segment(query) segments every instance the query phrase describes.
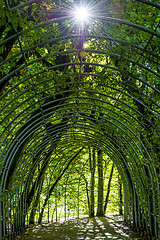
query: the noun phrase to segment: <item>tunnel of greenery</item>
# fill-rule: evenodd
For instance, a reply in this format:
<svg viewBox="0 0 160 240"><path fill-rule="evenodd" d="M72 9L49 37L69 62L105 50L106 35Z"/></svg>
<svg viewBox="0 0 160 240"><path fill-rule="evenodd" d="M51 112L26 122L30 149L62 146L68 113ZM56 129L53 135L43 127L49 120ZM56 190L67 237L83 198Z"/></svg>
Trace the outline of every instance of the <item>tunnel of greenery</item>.
<svg viewBox="0 0 160 240"><path fill-rule="evenodd" d="M66 218L70 215L76 215L102 216L108 212L116 212L123 215L125 224L132 226L135 230L142 229L152 238L159 239L160 235L160 144L160 54L159 50L160 42L160 9L159 0L104 0L100 1L80 0L0 0L0 137L1 146L0 151L0 239L12 238L29 224L61 217ZM77 10L83 7L81 15Z"/></svg>

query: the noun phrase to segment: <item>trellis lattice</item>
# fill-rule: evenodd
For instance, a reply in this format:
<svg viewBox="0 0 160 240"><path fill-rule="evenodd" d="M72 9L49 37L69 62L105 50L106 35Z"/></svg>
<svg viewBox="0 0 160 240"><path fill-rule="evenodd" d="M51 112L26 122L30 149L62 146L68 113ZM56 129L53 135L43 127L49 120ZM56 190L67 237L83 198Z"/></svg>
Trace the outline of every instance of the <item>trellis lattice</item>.
<svg viewBox="0 0 160 240"><path fill-rule="evenodd" d="M103 1L99 3L92 1L83 2L90 10L90 15L88 21L82 24L77 21L72 13L74 6L79 4L78 1L52 1L38 0L23 1L3 0L0 4L0 54L0 131L1 137L0 162L1 166L0 217L0 239L12 237L24 228L27 221L27 214L35 194L39 191L41 182L49 165L53 162L59 161L57 167L69 164L71 160L76 162L76 158L86 146L90 146L102 149L114 162L122 178L124 189L124 221L129 224L132 220L134 228L141 227L157 240L160 235L160 167L159 163L160 153L160 56L159 52L160 40L160 18L158 1ZM61 152L67 156L67 162L62 161Z"/></svg>

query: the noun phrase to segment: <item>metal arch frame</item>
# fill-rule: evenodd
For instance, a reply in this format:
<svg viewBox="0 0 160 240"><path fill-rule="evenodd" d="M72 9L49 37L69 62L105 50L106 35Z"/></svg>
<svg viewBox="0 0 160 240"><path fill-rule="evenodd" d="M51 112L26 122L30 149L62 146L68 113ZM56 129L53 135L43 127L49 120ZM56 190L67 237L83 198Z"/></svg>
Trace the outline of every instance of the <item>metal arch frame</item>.
<svg viewBox="0 0 160 240"><path fill-rule="evenodd" d="M99 101L96 99L95 99L95 100ZM69 105L70 105L70 104L69 103Z"/></svg>
<svg viewBox="0 0 160 240"><path fill-rule="evenodd" d="M144 65L130 58L126 57L122 55L111 53L108 52L103 50L84 49L85 52L88 53L93 53L109 55L115 57L120 57L125 60L142 68L143 69L147 70L147 71L152 73L158 77L160 77L160 74L151 69L151 68ZM77 49L73 49L75 50L71 50L56 52L52 54L40 57L35 60L31 61L26 65L29 66L35 63L45 59L49 57L47 56L51 56L64 55L71 53L78 53L81 51ZM1 83L2 82L13 75L17 72L23 69L23 67L26 68L26 67L25 63L24 65L15 70L9 74L5 77L1 79ZM0 65L2 66L7 62L16 57L14 56L12 56L11 59L8 59L1 63ZM58 64L60 65L53 66L53 69L58 67L61 66L66 66L64 65ZM92 65L93 64L94 66L94 63L86 62L83 64L88 64ZM23 50L23 54L24 52L25 53L32 49L27 50ZM20 53L16 54L16 56L20 56L22 53L21 51ZM71 64L79 64L79 62L75 62ZM121 70L117 68L119 72L120 71L125 72L124 70ZM99 66L105 66L107 65L99 64ZM101 36L100 40L101 39L106 39ZM33 47L35 48L39 46L38 45ZM84 36L88 38L88 35ZM62 38L58 39L60 40L64 39ZM45 45L47 43L43 43L45 47ZM75 37L74 35L71 37ZM112 66L108 66L106 67L110 67ZM70 64L72 63L67 63ZM113 66L112 68L114 69ZM68 39L70 39L69 37ZM56 40L55 42L57 42Z"/></svg>
<svg viewBox="0 0 160 240"><path fill-rule="evenodd" d="M130 26L134 28L136 28L143 31L148 33L159 38L160 38L160 34L155 32L148 28L144 27L140 25L125 21L121 19L110 17L106 17L100 16L96 18L99 20L103 20L107 22L113 22L122 24ZM33 29L40 27L45 27L43 26L54 24L52 23L63 22L66 20L70 20L71 18L67 16L68 17L61 17L54 19L45 21L45 22L40 23L35 26L33 26ZM2 42L0 45L5 44L5 43L13 38L14 38L21 35L23 32L24 31L19 31L21 32L18 32L12 36Z"/></svg>
<svg viewBox="0 0 160 240"><path fill-rule="evenodd" d="M20 136L17 136L18 142L17 144L19 144L19 142L23 143L25 141L25 139L23 140L23 142L21 141L21 137ZM29 128L29 132L26 132L26 129L25 129L25 135L27 135L26 140L28 138L29 135L28 135L31 129L30 126L27 127ZM32 126L34 124L34 126L32 128L33 128L33 130L35 130L35 126L36 126L35 123L32 123ZM40 128L40 126L39 126L41 124L41 122L40 123L38 123L38 128ZM24 137L23 132L20 133L20 135L22 135ZM104 118L104 120L107 120ZM39 118L38 120L40 120ZM110 122L110 120L108 120ZM123 125L123 123L121 123ZM117 127L118 125L116 125ZM32 132L30 134L32 134ZM16 146L14 148L16 148ZM61 119L61 118L58 118ZM67 109L67 108L66 108ZM65 109L64 110L65 110ZM72 112L71 112L72 113ZM95 116L96 116L96 115ZM128 128L128 127L127 128ZM23 130L24 131L24 130ZM132 132L133 133L133 132ZM9 160L8 161L9 161Z"/></svg>
<svg viewBox="0 0 160 240"><path fill-rule="evenodd" d="M70 63L66 63L57 65L53 65L53 66L48 68L48 70L54 69L53 70L59 67L62 67L74 65L81 65L88 64L92 66L97 66L105 68L108 68L117 71L121 73L126 73L124 74L130 75L134 78L138 79L138 80L143 82L150 87L153 88L153 86L149 84L141 78L141 79L138 77L127 71L125 71L121 69L120 68L102 64L87 62L83 63L77 62L68 62ZM42 60L48 57L48 56L44 56L42 57L32 61L27 64L25 64L22 66L16 69L2 78L0 81L0 83L3 83L6 79L11 77L14 76L15 73L17 73L24 68L28 67L33 64ZM160 77L160 74L156 72L150 68L145 66L145 65L138 63L134 60L117 54L110 53L109 55L111 55L115 57L120 57L142 68L143 70L143 68L149 72L150 72L155 75L155 76ZM52 54L50 56L54 56L72 53L77 53L81 51L79 50L71 50L69 51L63 51ZM84 49L85 52L91 53L104 54L108 55L108 52L89 49ZM154 88L154 90L160 92L158 89ZM47 70L46 68L43 72L46 72ZM100 39L104 39L103 37ZM36 75L38 74L40 73L36 73ZM29 77L32 78L32 76ZM21 52L20 54L22 54Z"/></svg>
<svg viewBox="0 0 160 240"><path fill-rule="evenodd" d="M50 43L57 43L58 45L58 42L63 40L66 39L70 39L74 38L77 39L81 37L81 35L79 34L73 34L75 35L64 36L56 38L53 39L45 42L40 43L26 49L24 49L18 53L10 57L4 61L0 63L0 66L2 66L6 63L25 53L26 53L36 48L37 47L42 47ZM158 58L158 55L156 55L152 52L151 52L144 48L138 47L140 46L129 45L130 43L126 41L123 41L119 39L113 38L104 35L98 36L100 35L90 35L88 34L83 36L87 39L93 38L96 39L101 39L111 41L120 42L121 44L128 45L132 48L136 48L146 53L148 52L149 54ZM51 56L54 56L62 54L78 52L80 51L78 50L74 49L76 50L72 50L57 52L52 54ZM105 51L96 50L90 49L90 50L85 49L86 52L109 54ZM36 61L42 60L48 57L49 56L44 56L40 58L36 58L39 59ZM116 56L120 56L121 55L111 53L110 55ZM135 61L131 59L128 59L129 60L132 62L137 64ZM7 40L5 40L3 44L1 42L0 45L4 45L5 44ZM143 65L144 64L138 64L144 66L147 69L145 70L150 70L150 69ZM122 56L121 57L125 59L126 58ZM4 80L0 80L1 83ZM153 73L154 73L156 74L157 73L153 71ZM152 61L152 59L148 59L151 61ZM127 57L126 59L127 60ZM152 73L152 70L151 71Z"/></svg>
<svg viewBox="0 0 160 240"><path fill-rule="evenodd" d="M27 99L24 101L23 101L16 106L17 107L11 110L13 111L9 111L11 112L9 113L14 112L15 109L20 106L28 100L29 100L35 97L35 93L34 95L32 95ZM31 87L29 88L28 88L24 91L23 91L19 94L12 100L14 100L18 99L19 96L24 96L22 95L30 90L32 90L32 87ZM46 88L46 91L53 89L53 90L64 85L60 84L56 84L55 86L50 88ZM119 93L121 93L123 92L119 89L117 89L109 85L107 85L105 86L111 89L115 90ZM44 83L48 82L52 80L52 78L49 78L38 84L35 85L38 86ZM13 102L11 101L5 105L1 110L2 111L9 105ZM125 92L123 94L130 98L133 98L133 97L133 96ZM149 97L147 98L153 102L153 103L159 107L155 101ZM80 80L80 84L86 84L84 83L92 84L92 82L81 82ZM146 109L150 110L142 101L141 103ZM44 101L47 97L45 97L40 100L40 101ZM71 75L67 74L66 73L65 77L69 77ZM71 82L66 84L68 85L68 86L72 84ZM58 92L54 94L56 95L60 94L60 92ZM44 91L40 92L37 94L42 94L43 92ZM86 76L90 76L90 74L85 74ZM30 106L34 106L36 103L34 103ZM6 115L4 119L7 118L7 116L10 114ZM97 75L93 75L91 76L97 77ZM72 90L68 90L68 92L72 92ZM137 99L134 97L134 99L136 99L136 101L140 101ZM154 115L156 115L153 112L151 113ZM13 88L10 89L14 89L14 86ZM30 112L28 115L31 114ZM106 95L104 94L103 94L104 96ZM3 122L0 123L3 124ZM139 124L141 124L140 121ZM18 115L17 113L17 115L16 118ZM144 96L146 96L145 94ZM134 117L133 115L132 117ZM83 74L82 75L83 77ZM87 89L86 90L87 92Z"/></svg>
<svg viewBox="0 0 160 240"><path fill-rule="evenodd" d="M159 195L159 187L155 169L154 162L152 162L152 158L149 151L144 145L142 140L138 137L137 130L139 134L140 132L139 126L144 126L139 120L139 119L134 116L134 111L138 115L142 115L136 108L132 108L131 113L128 113L129 118L126 122L127 112L125 112L125 107L130 108L129 104L124 102L119 99L118 100L114 97L96 91L91 94L100 94L104 97L109 97L115 100L120 106L115 105L111 112L112 113L111 117L114 121L112 123L109 117L107 119L103 117L97 120L94 120L98 123L103 124L107 127L113 126L117 127L116 134L117 132L117 139L112 142L110 136L111 132L107 129L104 137L106 138L99 139L98 144L104 141L104 146L107 146L107 151L111 151L115 155L119 150L116 149L114 144L119 145L120 147L121 142L124 143L134 135L135 138L127 145L127 149L121 149L124 155L125 156L121 155L122 159L116 156L112 156L115 162L118 158L118 165L124 164L122 160L126 156L130 156L130 161L129 161L131 165L127 165L130 170L130 174L133 181L133 195L130 199L135 200L132 213L135 214L135 223L136 227L138 223L138 217L136 216L140 213L136 209L136 205L140 207L139 205L143 196L139 199L136 200L136 196L135 195L138 188L142 189L141 195L144 189L143 188L143 182L137 182L142 179L146 184L149 180L152 185L153 191L153 198L156 190ZM37 92L38 85L42 85L44 81L50 81L46 79L38 84L32 84L31 88L34 94L27 99L26 99L12 110L5 117L7 120L7 117L12 116L13 112L25 103L30 99L34 99L35 95L38 99L38 103L32 103L32 105L23 110L23 118L19 120L19 117L21 113L15 116L13 120L6 126L4 126L4 132L9 130L10 125L12 127L12 131L17 141L17 145L13 146L14 140L12 143L12 135L10 138L10 133L8 132L4 140L4 144L7 140L7 144L3 150L1 156L7 154L7 150L9 153L13 152L12 160L17 150L16 148L22 139L22 142L28 139L27 133L31 135L35 133L43 126L47 123L52 123L54 122L51 115L45 109L43 110L44 105L49 106L48 104L43 104L44 98L38 98L42 92ZM51 136L49 130L47 133L47 129L41 130L40 133L30 141L28 143L25 150L29 151L33 149L30 154L26 155L26 153L18 160L21 160L19 170L21 166L26 166L26 172L27 168L25 157L29 158L31 161L35 151L44 145L40 145L43 138L43 132L46 133L47 138L45 142L43 152L48 145L49 147L48 142L53 140ZM139 25L120 19L109 17L102 17L97 18L106 22L111 22L129 26L134 29L138 29L158 38L160 38L160 34L154 31L143 26ZM62 40L62 37L58 37L60 38L45 41L47 42L42 42L30 48L24 49L7 59L0 64L3 66L22 54L22 56L27 52L37 47L37 46L42 47L49 43L54 42L54 40L57 44L59 40ZM132 174L134 166L136 166L137 161L142 165L142 161L138 161L139 157L139 152L141 157L143 155L144 159L148 157L147 166L149 173L149 178L146 174L143 168L139 169L143 174L138 179ZM95 124L91 123L92 119L91 117L92 113L88 112L89 116L84 115L89 123L89 129L83 121L75 122L77 124L76 126L80 125L82 132L88 130L88 134L92 137L88 141L93 143L93 140L95 140L97 145L97 140L99 137L96 140L89 131L93 129L96 131ZM67 110L73 117L71 109L73 105L71 103L67 103L65 109L65 104L58 105L63 108L57 109L54 106L48 109L55 113L56 119L62 119L63 113L62 111ZM109 104L110 106L109 100L105 101L94 98L88 97L88 104L90 100L97 101L97 105L94 105L96 112L102 113L105 109L109 110ZM135 64L141 68L144 69L157 77L160 77L160 74L153 69L137 62L134 59L123 56L123 58L131 63ZM0 80L0 84L9 77L13 77L16 72L29 66L37 62L46 58L46 56L44 56L28 63L18 68L13 71L7 76ZM33 27L33 29L45 26L50 25L55 22L62 22L65 20L70 20L70 17L62 16L62 17L43 22ZM34 122L27 127L23 129L24 126L23 121L26 123L32 120L29 118L34 111L33 108L35 106L40 110L37 114L39 117L37 121L34 117ZM96 39L106 39L118 42L125 44L130 44L129 42L114 38L105 36L95 36L94 37ZM160 92L157 88L148 83L144 80L138 78L131 73L127 74L134 78L139 80L158 93ZM31 0L24 3L16 6L9 10L13 10L20 9L37 1L35 0ZM9 41L14 38L22 35L23 31L19 32L5 40L0 43L0 46L2 46ZM135 0L137 1L151 6L160 9L160 5L144 0ZM158 57L153 54L146 49L131 44L131 49L132 48L136 48L140 50L144 53ZM71 54L79 51L72 50L70 51L62 52L58 52L52 55ZM101 54L107 54L106 51L97 51L86 49L86 52ZM60 129L67 131L72 133L72 128L66 128L66 126L64 122ZM120 69L111 66L110 69L117 71L121 73L128 73ZM5 167L6 173L8 170L8 166L13 162L7 159ZM104 68L108 66L88 62L86 63L95 66L99 66ZM67 66L67 64L60 64L49 68L51 69L55 69L58 67ZM147 99L151 99L154 104L159 108L158 102L146 95ZM80 107L79 107L77 112L80 118L82 114L88 114L84 111L79 111ZM76 62L74 63L69 63L70 66L82 65L82 63ZM134 97L126 93L122 90L120 94L123 93L129 98ZM21 82L25 82L33 77L33 75L22 80ZM72 97L64 97L61 99L65 100L74 99L73 95ZM95 74L87 74L85 75L96 77L102 77ZM103 108L101 105L101 103L99 107L98 104L103 102L108 106ZM155 234L160 234L160 229L156 230L156 224L155 223ZM36 72L35 76L38 75L48 70L44 70L42 71ZM137 126L132 123L131 120L132 117L138 124ZM19 83L10 88L8 92L17 87ZM63 136L66 141L68 136L65 131ZM54 141L59 140L58 135L54 135ZM145 104L143 101L141 104L151 111ZM111 54L116 57L119 57L120 55L112 53ZM127 133L121 137L121 131L125 132ZM129 183L127 176L123 180ZM146 209L141 208L143 212L144 211L147 217ZM152 111L153 115L158 118L158 115ZM148 145L149 143L148 138L144 136ZM88 34L85 38L89 38L93 36ZM116 112L117 109L122 110L121 114L118 112ZM149 223L151 223L151 218L152 217L148 216ZM77 97L80 99L84 100L86 97ZM18 170L17 168L14 174L15 178ZM154 215L158 214L154 207ZM78 38L81 36L73 35L73 37ZM14 98L17 98L23 94L21 93ZM71 39L69 35L64 39ZM159 215L159 229L160 227L160 213ZM6 93L0 97L2 100ZM87 108L87 112L91 110L91 108ZM14 124L15 119L19 121ZM115 90L119 93L119 88ZM92 115L96 118L96 113ZM127 125L131 123L131 128ZM130 192L129 186L128 188L127 192ZM128 134L125 130L125 129L130 132ZM98 111L97 107L102 109ZM67 123L70 125L71 120ZM150 57L147 61L151 61ZM81 76L85 76L82 72ZM3 107L7 109L7 105ZM18 193L20 188L17 188ZM123 166L121 169L123 173ZM4 171L4 178L6 178ZM54 133L57 131L58 134L58 128ZM102 130L100 127L98 130ZM19 132L20 129L23 132ZM122 154L119 151L118 154ZM156 184L152 181L156 181ZM2 209L0 208L0 214ZM160 206L159 208L159 214L160 212ZM137 53L140 55L142 53ZM18 131L16 129L19 127ZM131 132L131 137L129 134ZM83 110L83 107L80 109ZM4 182L2 182L2 186ZM138 99L135 100L139 101ZM116 119L115 114L117 117ZM80 137L79 135L76 136ZM147 219L146 224L147 226ZM1 224L1 218L0 221ZM152 231L152 229L149 230Z"/></svg>
<svg viewBox="0 0 160 240"><path fill-rule="evenodd" d="M108 148L108 147L107 146L107 148Z"/></svg>
<svg viewBox="0 0 160 240"><path fill-rule="evenodd" d="M22 4L19 4L9 9L12 9L10 10L20 9L33 3L36 3L37 2L37 0L30 0ZM153 7L155 7L159 9L160 9L160 5L157 4L150 1L144 0L135 0L135 1L147 4ZM39 2L44 1L42 0L38 0L38 3Z"/></svg>
<svg viewBox="0 0 160 240"><path fill-rule="evenodd" d="M107 147L109 147L109 145ZM66 135L67 136L67 135ZM47 144L47 143L46 143ZM46 145L47 146L47 145Z"/></svg>
<svg viewBox="0 0 160 240"><path fill-rule="evenodd" d="M34 94L24 101L23 101L16 106L11 112L10 110L11 114L17 107L18 106L20 106L28 100L29 100L35 97L35 94ZM22 95L29 90L33 88L31 87L29 88L28 88L24 91L20 92L22 93L18 95L13 99L15 100L20 96ZM118 93L122 93L123 92L119 89L114 88L108 85L105 86L108 87L108 88L116 90ZM51 88L46 88L46 90L51 90L51 89L63 86L62 84L58 84ZM115 99L115 98L109 95L107 95L104 93L96 92L103 96L105 96L109 97L113 99ZM129 94L124 92L123 94L132 99L133 99L133 96ZM41 84L49 81L53 79L51 78L46 80L45 81L38 84L35 85L37 86ZM127 106L128 105L128 107L133 109L132 107L127 104L122 102L123 101L119 100L118 101ZM64 93L70 92L71 93L74 91L72 90L63 90ZM80 82L81 85L81 83L84 84L92 84L92 82ZM146 109L150 110L142 101L141 103ZM57 92L54 94L50 96L55 96L61 93L59 92ZM12 101L9 102L9 103L2 108L3 111L7 105L8 106ZM141 115L142 115L138 110L134 109L134 111ZM91 90L83 89L85 90L78 90L81 91L86 91L91 92ZM44 101L47 97L43 97L45 98L40 99L40 101ZM48 105L50 103L45 103L47 104L42 104L42 106ZM68 86L72 84L71 82L66 84L68 85ZM26 115L28 116L33 113L31 112ZM42 91L37 94L41 94L44 92ZM30 106L33 106L37 103L34 103ZM69 75L65 75L65 77L71 76ZM153 112L151 113L154 115L156 115ZM6 118L9 114L8 115L4 117ZM135 96L134 99L136 99ZM137 101L139 101L138 98ZM89 75L91 74L86 74ZM96 93L95 90L94 92ZM35 111L34 109L33 112ZM141 124L140 121L139 123ZM56 101L58 101L57 99ZM28 109L27 107L26 109ZM133 115L132 117L134 117ZM138 122L138 119L137 120Z"/></svg>

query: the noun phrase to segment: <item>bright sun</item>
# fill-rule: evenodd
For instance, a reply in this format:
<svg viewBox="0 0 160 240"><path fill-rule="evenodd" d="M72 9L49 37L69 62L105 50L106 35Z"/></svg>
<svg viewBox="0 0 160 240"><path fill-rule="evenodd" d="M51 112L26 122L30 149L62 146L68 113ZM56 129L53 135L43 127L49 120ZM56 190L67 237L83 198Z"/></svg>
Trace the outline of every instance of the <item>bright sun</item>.
<svg viewBox="0 0 160 240"><path fill-rule="evenodd" d="M75 17L76 17L78 21L82 22L87 21L88 17L88 12L87 8L83 7L79 7L81 8L77 8L75 12Z"/></svg>

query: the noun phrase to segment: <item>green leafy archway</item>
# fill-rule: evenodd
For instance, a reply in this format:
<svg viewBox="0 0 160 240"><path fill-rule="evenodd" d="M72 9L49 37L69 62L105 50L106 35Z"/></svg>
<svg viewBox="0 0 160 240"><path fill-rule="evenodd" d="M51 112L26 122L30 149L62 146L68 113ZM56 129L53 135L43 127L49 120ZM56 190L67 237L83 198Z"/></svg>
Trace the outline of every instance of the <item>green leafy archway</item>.
<svg viewBox="0 0 160 240"><path fill-rule="evenodd" d="M113 160L122 178L124 189L124 218L126 223L132 220L135 228L141 227L157 239L160 235L160 194L159 190L160 176L159 158L160 154L159 142L160 120L159 116L160 72L159 48L160 38L159 20L160 18L158 1L100 1L99 3L92 1L80 2L88 7L90 14L87 22L78 22L74 14L75 6L79 6L79 1L48 1L38 0L23 1L3 0L0 4L0 41L1 58L0 67L0 100L1 122L0 126L1 140L0 160L1 168L1 179L0 236L3 237L7 234L18 231L24 227L28 210L40 188L50 163L56 163L56 156L65 155L67 160L58 160L59 164L57 169L61 169L61 175L72 161L73 169L78 156L87 147L92 147L100 149Z"/></svg>

